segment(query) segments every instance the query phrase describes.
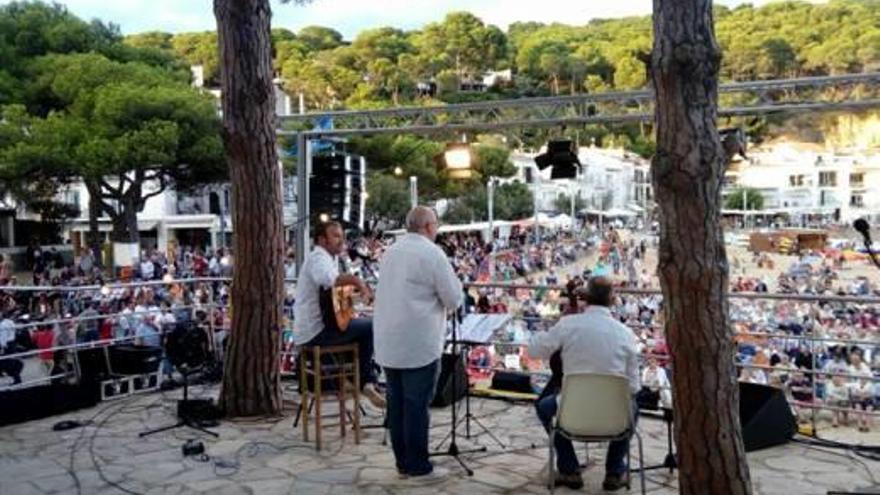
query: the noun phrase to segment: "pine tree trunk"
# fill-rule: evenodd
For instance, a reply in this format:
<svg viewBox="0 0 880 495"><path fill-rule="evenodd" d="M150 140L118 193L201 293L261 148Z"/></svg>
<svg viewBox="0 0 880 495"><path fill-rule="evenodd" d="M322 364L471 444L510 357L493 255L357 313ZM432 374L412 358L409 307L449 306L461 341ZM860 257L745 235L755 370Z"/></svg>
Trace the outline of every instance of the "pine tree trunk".
<svg viewBox="0 0 880 495"><path fill-rule="evenodd" d="M214 10L218 26L220 56L224 143L231 176L235 256L235 268L231 293L232 325L225 365L220 402L228 417L279 414L281 408L279 358L283 284L283 238L281 177L276 148L273 80L270 38L270 0L214 0Z"/></svg>
<svg viewBox="0 0 880 495"><path fill-rule="evenodd" d="M728 267L720 219L722 182L725 156L716 128L718 76L721 54L715 39L711 0L654 0L654 44L651 63L656 106L657 151L652 164L652 177L660 212L660 245L658 270L663 290L667 337L673 359L673 385L675 401L675 421L680 468L679 485L681 494L750 494L751 488L739 423L739 396L733 359L734 347L728 316Z"/></svg>
<svg viewBox="0 0 880 495"><path fill-rule="evenodd" d="M99 220L101 213L100 185L91 185L87 183L86 186L89 193L89 204L88 213L89 229L87 235L86 243L93 255L95 260L96 266L103 268L104 264L102 246L102 241L99 229ZM112 265L112 259L108 262Z"/></svg>

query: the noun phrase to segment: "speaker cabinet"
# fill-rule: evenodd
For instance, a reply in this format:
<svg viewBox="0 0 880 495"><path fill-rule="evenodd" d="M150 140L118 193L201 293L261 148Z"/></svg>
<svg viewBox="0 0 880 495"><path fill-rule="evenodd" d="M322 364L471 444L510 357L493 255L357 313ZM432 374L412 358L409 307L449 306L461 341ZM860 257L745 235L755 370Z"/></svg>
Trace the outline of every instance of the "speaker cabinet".
<svg viewBox="0 0 880 495"><path fill-rule="evenodd" d="M745 450L749 452L787 443L792 439L797 430L797 424L791 409L782 391L776 388L758 384L739 382L740 396L740 419Z"/></svg>

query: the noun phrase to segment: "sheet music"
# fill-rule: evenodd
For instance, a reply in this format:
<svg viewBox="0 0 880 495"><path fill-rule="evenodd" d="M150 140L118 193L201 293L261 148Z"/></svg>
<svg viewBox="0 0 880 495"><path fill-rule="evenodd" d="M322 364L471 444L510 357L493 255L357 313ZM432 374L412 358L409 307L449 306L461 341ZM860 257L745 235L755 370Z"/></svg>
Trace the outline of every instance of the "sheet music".
<svg viewBox="0 0 880 495"><path fill-rule="evenodd" d="M510 314L467 314L460 325L458 332L458 339L461 341L488 344L492 339L493 334L498 330L506 326L512 318ZM451 333L447 336L451 339Z"/></svg>

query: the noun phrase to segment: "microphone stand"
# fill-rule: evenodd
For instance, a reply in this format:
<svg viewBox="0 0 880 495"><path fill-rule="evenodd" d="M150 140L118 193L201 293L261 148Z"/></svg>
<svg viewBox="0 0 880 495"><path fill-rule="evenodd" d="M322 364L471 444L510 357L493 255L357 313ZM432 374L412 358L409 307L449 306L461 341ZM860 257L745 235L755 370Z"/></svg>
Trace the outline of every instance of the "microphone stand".
<svg viewBox="0 0 880 495"><path fill-rule="evenodd" d="M871 260L876 267L880 270L880 260L878 260L876 255L873 249L873 243L868 235L863 234L864 238L864 245L866 249L868 255Z"/></svg>
<svg viewBox="0 0 880 495"><path fill-rule="evenodd" d="M459 316L457 309L453 314L452 331L452 347L451 351L454 359L457 360L453 364L450 376L452 383L451 423L450 442L448 449L444 451L436 451L429 454L430 457L439 456L451 456L457 461L469 476L473 476L474 472L465 463L460 456L464 454L484 452L488 449L485 446L478 448L463 450L458 448L456 440L457 436L456 432L458 424L457 415L457 404L458 400L457 393L457 366L462 358L458 353L458 340L457 336Z"/></svg>

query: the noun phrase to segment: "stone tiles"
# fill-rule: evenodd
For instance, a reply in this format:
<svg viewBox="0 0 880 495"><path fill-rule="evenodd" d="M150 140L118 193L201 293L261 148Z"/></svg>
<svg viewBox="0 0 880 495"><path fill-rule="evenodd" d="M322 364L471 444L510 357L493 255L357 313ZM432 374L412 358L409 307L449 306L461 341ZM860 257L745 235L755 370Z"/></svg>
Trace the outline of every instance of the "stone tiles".
<svg viewBox="0 0 880 495"><path fill-rule="evenodd" d="M321 453L302 441L299 429L292 429L293 416L251 421L223 421L215 429L221 436L216 439L185 427L138 439L139 431L174 423L175 401L180 392L146 395L101 403L95 408L0 429L0 494L21 495L76 494L127 494L173 495L194 493L231 494L443 494L546 493L546 439L531 406L484 399L472 400L473 413L507 448L503 449L474 422L471 440L464 438L465 428L460 426L459 449L485 445L489 451L463 457L476 474L469 478L452 458L438 457L435 463L449 470L447 478L430 483L398 478L390 448L384 445L382 428L367 429L360 445L354 445L352 435L340 442L337 428L329 428L324 432L325 448ZM880 464L845 452L791 444L748 454L754 489L756 494L824 494L833 490L880 494ZM647 464L662 463L667 449L665 424L660 419L640 419ZM585 493L602 493L604 446L589 445L589 467L584 471ZM665 470L648 471L648 492L654 494L677 494L676 476ZM880 434L830 428L821 432L840 440L880 444ZM436 446L449 432L449 408L432 412L432 448ZM180 447L187 439L199 439L205 443L208 459L183 458ZM86 426L62 432L52 431L52 424L67 419L89 422ZM195 395L216 396L216 387L194 387ZM363 424L379 426L382 417L372 410ZM638 477L633 477L633 493L638 493ZM582 462L586 448L576 446Z"/></svg>

